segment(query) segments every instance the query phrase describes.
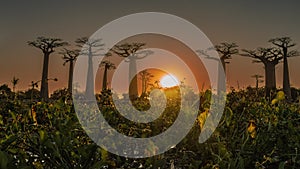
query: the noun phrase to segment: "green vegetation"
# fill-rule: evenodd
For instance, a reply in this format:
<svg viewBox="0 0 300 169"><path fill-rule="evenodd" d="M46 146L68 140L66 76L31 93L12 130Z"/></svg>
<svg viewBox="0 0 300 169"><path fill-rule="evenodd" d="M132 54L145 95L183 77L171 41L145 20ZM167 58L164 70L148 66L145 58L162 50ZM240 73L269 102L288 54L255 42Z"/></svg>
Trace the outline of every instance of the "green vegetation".
<svg viewBox="0 0 300 169"><path fill-rule="evenodd" d="M226 107L220 124L209 140L202 144L198 144L198 139L203 122L208 114L209 101L211 91L200 92L201 104L198 118L189 134L175 147L163 154L149 158L139 159L130 159L114 155L97 146L86 134L79 123L73 108L70 97L66 89L54 92L48 102L37 102L30 92L22 92L14 93L4 84L1 88L0 100L0 168L35 168L39 169L46 168L156 168L169 168L173 165L177 168L283 168L300 168L299 152L300 148L300 105L296 103L286 103L283 92L278 92L273 98L272 102L265 99L263 88L249 88L239 91L232 90L227 96ZM111 102L99 102L99 106L102 110L105 117L115 129L124 134L134 137L147 137L157 134L172 124L175 119L179 101L177 97L168 100L168 105L164 113L157 123L149 123L133 126L112 109ZM136 100L135 107L142 109L148 106L147 100ZM96 98L109 98L110 94L104 92Z"/></svg>

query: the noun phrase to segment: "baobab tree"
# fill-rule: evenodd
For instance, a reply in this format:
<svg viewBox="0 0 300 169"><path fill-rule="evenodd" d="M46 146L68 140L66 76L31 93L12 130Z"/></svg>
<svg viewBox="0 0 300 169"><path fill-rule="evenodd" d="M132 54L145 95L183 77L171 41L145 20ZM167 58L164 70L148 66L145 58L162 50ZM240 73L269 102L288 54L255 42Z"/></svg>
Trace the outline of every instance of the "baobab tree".
<svg viewBox="0 0 300 169"><path fill-rule="evenodd" d="M226 64L231 63L228 61L226 61L232 58L232 55L237 54L238 54L239 50L238 49L238 45L235 43L230 43L224 42L222 43L218 44L220 45L215 45L214 48L220 55L220 59L222 64L222 66L226 75Z"/></svg>
<svg viewBox="0 0 300 169"><path fill-rule="evenodd" d="M19 80L19 78L17 78L14 76L12 80L11 81L11 82L13 86L13 92L15 92L16 85L18 84Z"/></svg>
<svg viewBox="0 0 300 169"><path fill-rule="evenodd" d="M146 70L144 70L139 73L141 81L142 81L142 92L141 97L146 97L147 95L147 91L149 83L149 82L154 76Z"/></svg>
<svg viewBox="0 0 300 169"><path fill-rule="evenodd" d="M292 43L292 39L289 37L283 37L279 38L276 38L268 40L274 45L280 48L283 58L283 90L286 96L287 101L291 101L292 97L291 95L291 91L289 75L288 61L287 58L290 57L299 56L299 55L298 51L294 50L289 51L289 48L293 47L297 44L296 43Z"/></svg>
<svg viewBox="0 0 300 169"><path fill-rule="evenodd" d="M134 100L135 99L138 97L138 85L136 73L137 73L137 60L145 58L147 56L152 53L152 52L148 50L144 50L143 52L137 52L140 50L145 46L145 43L126 43L119 45L115 45L112 49L113 52L117 54L117 55L126 59L126 60L124 61L129 62L129 95L130 99Z"/></svg>
<svg viewBox="0 0 300 169"><path fill-rule="evenodd" d="M97 52L104 49L102 48L104 45L105 44L101 43L101 39L90 39L86 37L81 37L83 38L78 38L75 42L79 45L76 45L82 48L80 55L87 55L88 57L88 64L87 79L86 84L85 95L88 97L93 97L94 95L94 82L93 63L93 57L95 56L102 55Z"/></svg>
<svg viewBox="0 0 300 169"><path fill-rule="evenodd" d="M103 60L100 64L100 67L104 67L103 81L102 84L102 91L106 91L107 89L107 78L108 70L114 69L116 68L114 64L114 63L111 62L107 60Z"/></svg>
<svg viewBox="0 0 300 169"><path fill-rule="evenodd" d="M41 85L40 95L43 100L48 100L49 95L48 86L48 74L49 58L52 53L55 52L55 48L61 47L67 45L68 43L63 41L62 39L56 38L49 38L41 36L42 37L37 37L37 39L33 41L29 41L27 42L29 46L32 46L42 50L44 58Z"/></svg>
<svg viewBox="0 0 300 169"><path fill-rule="evenodd" d="M79 55L79 50L72 50L64 48L64 50L60 52L63 56L62 58L64 61L63 66L64 66L68 63L69 63L69 67L68 82L68 91L71 95L72 91L72 89L73 75L74 63Z"/></svg>
<svg viewBox="0 0 300 169"><path fill-rule="evenodd" d="M280 54L280 50L277 48L259 48L255 50L250 50L242 49L243 52L245 52L239 55L244 56L254 58L254 63L262 63L264 64L265 74L265 90L267 99L269 96L270 98L271 91L276 90L276 83L275 68L278 63L283 59L282 55Z"/></svg>
<svg viewBox="0 0 300 169"><path fill-rule="evenodd" d="M217 65L219 65L218 69L219 73L218 80L218 90L220 91L224 91L227 89L221 89L221 82L224 81L222 75L224 70L224 74L226 75L226 64L230 63L228 60L232 58L232 55L237 54L239 53L238 46L236 43L230 43L224 42L207 49L210 50L214 50L218 52L220 56L220 58L215 58L210 56L207 52L207 51L199 50L195 51L203 55L208 59L216 60L221 62L222 63Z"/></svg>

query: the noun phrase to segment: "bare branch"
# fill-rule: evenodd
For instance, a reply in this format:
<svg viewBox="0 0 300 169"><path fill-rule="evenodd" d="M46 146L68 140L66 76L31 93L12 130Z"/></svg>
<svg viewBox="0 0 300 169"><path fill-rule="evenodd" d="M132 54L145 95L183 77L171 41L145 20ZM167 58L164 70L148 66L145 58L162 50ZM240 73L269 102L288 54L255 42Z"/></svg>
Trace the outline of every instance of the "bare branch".
<svg viewBox="0 0 300 169"><path fill-rule="evenodd" d="M49 54L54 52L55 50L53 49L60 47L68 45L68 43L63 41L62 39L58 38L48 38L41 36L42 37L37 37L37 39L33 41L29 41L26 43L30 46L32 46L40 49L45 53Z"/></svg>
<svg viewBox="0 0 300 169"><path fill-rule="evenodd" d="M106 55L97 53L105 48L102 47L106 44L102 43L101 44L102 39L90 39L86 37L82 37L75 40L75 44L76 42L78 47L82 48L82 49L80 53L82 55L91 55L93 56Z"/></svg>
<svg viewBox="0 0 300 169"><path fill-rule="evenodd" d="M254 59L253 63L258 63L263 62L264 64L271 63L277 65L275 64L280 63L278 62L284 58L282 56L279 49L277 48L261 48L261 47L254 50L250 50L242 49L242 50L244 53L239 54L242 56L250 57Z"/></svg>
<svg viewBox="0 0 300 169"><path fill-rule="evenodd" d="M63 63L64 67L66 63L73 61L75 61L79 55L79 50L75 49L76 50L72 50L64 48L61 52L58 52L63 55L62 59L66 61Z"/></svg>
<svg viewBox="0 0 300 169"><path fill-rule="evenodd" d="M282 37L280 38L274 38L269 40L269 43L270 41L273 45L283 48L288 48L292 47L296 45L296 43L291 43L292 41L293 40L289 37Z"/></svg>
<svg viewBox="0 0 300 169"><path fill-rule="evenodd" d="M103 60L99 65L101 67L106 67L108 69L116 69L116 68L115 64L107 60Z"/></svg>
<svg viewBox="0 0 300 169"><path fill-rule="evenodd" d="M145 43L136 43L128 44L130 43L126 43L119 45L115 45L111 50L118 55L122 57L126 57L133 56L137 51L143 49L141 48L145 46Z"/></svg>

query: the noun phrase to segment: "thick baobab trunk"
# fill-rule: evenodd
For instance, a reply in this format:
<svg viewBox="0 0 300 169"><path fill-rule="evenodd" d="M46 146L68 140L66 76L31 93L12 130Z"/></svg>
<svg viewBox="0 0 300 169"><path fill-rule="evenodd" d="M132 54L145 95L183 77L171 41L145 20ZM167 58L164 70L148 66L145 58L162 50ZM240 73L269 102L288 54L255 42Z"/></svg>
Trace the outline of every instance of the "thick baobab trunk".
<svg viewBox="0 0 300 169"><path fill-rule="evenodd" d="M102 90L103 91L105 91L107 88L107 74L108 66L109 65L105 64L103 77Z"/></svg>
<svg viewBox="0 0 300 169"><path fill-rule="evenodd" d="M72 89L73 75L73 68L74 64L72 59L70 62L69 73L68 86L68 90L70 94L72 93Z"/></svg>
<svg viewBox="0 0 300 169"><path fill-rule="evenodd" d="M225 59L222 59L221 57L221 61L224 72L226 75L226 63Z"/></svg>
<svg viewBox="0 0 300 169"><path fill-rule="evenodd" d="M226 90L226 74L225 69L226 71L225 65L225 61L226 60L222 59L221 60L218 65L219 65L218 68L218 87L217 85L218 89L218 94L220 94L220 92L225 92Z"/></svg>
<svg viewBox="0 0 300 169"><path fill-rule="evenodd" d="M43 70L42 74L41 87L40 95L42 99L46 101L47 100L48 100L48 73L49 57L50 54L48 53L44 53L44 57Z"/></svg>
<svg viewBox="0 0 300 169"><path fill-rule="evenodd" d="M129 57L129 95L130 99L134 100L135 99L138 97L138 83L136 73L137 73L136 60L134 57Z"/></svg>
<svg viewBox="0 0 300 169"><path fill-rule="evenodd" d="M291 101L291 90L290 86L289 73L288 62L287 57L287 53L288 52L284 51L284 65L283 70L284 68L283 73L283 90L285 94L288 101Z"/></svg>
<svg viewBox="0 0 300 169"><path fill-rule="evenodd" d="M275 67L276 65L269 63L270 64L265 64L265 85L266 97L269 98L271 94L271 91L276 90L276 84Z"/></svg>
<svg viewBox="0 0 300 169"><path fill-rule="evenodd" d="M88 60L88 68L87 77L86 88L85 93L87 97L93 97L94 95L94 82L93 67L93 63L92 59L93 59L91 48L92 47L89 47Z"/></svg>

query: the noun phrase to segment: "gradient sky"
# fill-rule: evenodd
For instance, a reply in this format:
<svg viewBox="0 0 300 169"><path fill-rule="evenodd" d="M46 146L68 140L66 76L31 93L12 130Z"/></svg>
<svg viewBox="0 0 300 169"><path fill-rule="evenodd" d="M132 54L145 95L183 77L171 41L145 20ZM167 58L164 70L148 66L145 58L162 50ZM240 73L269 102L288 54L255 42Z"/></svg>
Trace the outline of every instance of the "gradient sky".
<svg viewBox="0 0 300 169"><path fill-rule="evenodd" d="M125 15L140 12L163 12L173 14L183 18L194 24L202 30L215 45L221 42L236 42L240 47L240 49L253 49L259 47L267 47L271 45L267 42L270 38L285 36L289 36L298 44L294 49L300 50L300 1L293 0L282 1L276 0L260 1L256 0L250 1L241 1L235 0L221 1L200 1L196 0L186 1L180 1L168 0L160 1L156 0L146 1L134 0L122 1L111 0L106 2L96 1L81 1L77 0L59 1L51 0L53 1L13 1L5 1L0 3L0 19L1 23L0 28L0 85L4 83L11 85L10 81L15 76L20 79L17 90L28 89L31 81L36 81L41 79L43 57L40 50L28 46L26 42L34 39L38 36L58 37L72 43L77 38L91 35L102 26L111 21ZM237 81L241 87L253 86L255 81L250 75L259 74L263 75L263 64L253 64L250 58L246 58L239 56L234 56L227 68L228 86L237 86ZM63 67L63 61L59 54L53 54L50 59L49 72L49 77L55 77L59 79L59 82L53 82L49 83L50 90L66 87L68 75L67 67ZM300 61L300 57L289 58L290 76L292 86L300 87L300 73L299 69ZM276 69L277 85L282 87L282 64L279 64Z"/></svg>

